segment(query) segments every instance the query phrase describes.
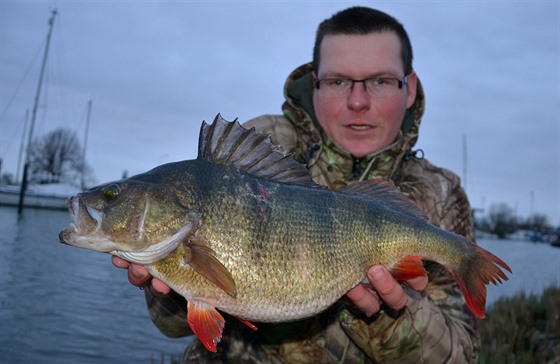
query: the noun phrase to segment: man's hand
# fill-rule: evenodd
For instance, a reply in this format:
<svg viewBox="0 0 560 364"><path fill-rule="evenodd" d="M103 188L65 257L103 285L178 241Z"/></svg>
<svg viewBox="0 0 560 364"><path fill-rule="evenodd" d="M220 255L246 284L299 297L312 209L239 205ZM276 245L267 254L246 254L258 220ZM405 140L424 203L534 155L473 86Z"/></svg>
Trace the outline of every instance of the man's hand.
<svg viewBox="0 0 560 364"><path fill-rule="evenodd" d="M347 293L347 297L362 311L369 317L378 312L383 303L390 308L395 310L399 310L405 307L407 303L408 297L400 283L394 279L386 268L380 265L374 265L368 271L367 276L372 288L360 284L352 289ZM428 281L427 275L403 282L416 291L422 291L427 287Z"/></svg>
<svg viewBox="0 0 560 364"><path fill-rule="evenodd" d="M128 278L131 284L138 287L144 287L151 283L153 291L160 294L165 295L170 293L171 291L170 287L162 281L156 278L153 278L148 272L145 267L141 265L133 264L121 258L112 255L112 261L115 266L119 268L128 269Z"/></svg>

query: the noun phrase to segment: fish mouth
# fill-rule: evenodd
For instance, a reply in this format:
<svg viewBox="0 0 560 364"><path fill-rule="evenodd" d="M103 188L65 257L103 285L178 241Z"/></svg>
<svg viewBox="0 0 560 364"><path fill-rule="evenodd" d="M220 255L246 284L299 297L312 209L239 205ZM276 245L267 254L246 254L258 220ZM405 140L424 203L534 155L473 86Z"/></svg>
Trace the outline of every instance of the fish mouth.
<svg viewBox="0 0 560 364"><path fill-rule="evenodd" d="M66 202L72 221L65 229L60 232L59 237L60 242L65 244L88 249L103 252L109 252L117 248L117 244L103 234L102 227L104 216L103 212L97 210L86 204L77 195L69 198Z"/></svg>
<svg viewBox="0 0 560 364"><path fill-rule="evenodd" d="M61 243L91 250L108 253L122 258L132 263L145 265L153 264L171 254L178 246L182 242L197 228L200 222L198 218L195 219L178 229L176 233L154 244L148 245L145 249L133 251L131 250L123 250L122 244L115 242L103 232L102 226L105 216L103 212L93 208L79 198L79 196L75 196L68 199L66 203L68 207L72 221L65 229L60 232L59 239ZM141 220L143 221L149 207L145 208L144 215Z"/></svg>

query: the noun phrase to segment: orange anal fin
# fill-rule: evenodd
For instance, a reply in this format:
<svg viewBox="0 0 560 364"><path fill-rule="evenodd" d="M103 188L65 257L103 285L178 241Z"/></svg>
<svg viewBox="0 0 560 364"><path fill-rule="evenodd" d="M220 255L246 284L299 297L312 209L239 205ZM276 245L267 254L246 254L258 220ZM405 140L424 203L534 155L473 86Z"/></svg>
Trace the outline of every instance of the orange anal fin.
<svg viewBox="0 0 560 364"><path fill-rule="evenodd" d="M212 352L217 352L217 344L221 341L222 333L225 324L225 320L217 310L213 306L201 301L192 300L188 302L188 307L187 320L190 327L194 333L205 347Z"/></svg>
<svg viewBox="0 0 560 364"><path fill-rule="evenodd" d="M400 260L389 269L393 277L397 280L403 281L408 280L422 276L427 275L427 272L424 267L420 256L406 256Z"/></svg>
<svg viewBox="0 0 560 364"><path fill-rule="evenodd" d="M259 330L258 329L254 324L247 320L241 319L238 320L240 321L244 324L250 328L255 331Z"/></svg>

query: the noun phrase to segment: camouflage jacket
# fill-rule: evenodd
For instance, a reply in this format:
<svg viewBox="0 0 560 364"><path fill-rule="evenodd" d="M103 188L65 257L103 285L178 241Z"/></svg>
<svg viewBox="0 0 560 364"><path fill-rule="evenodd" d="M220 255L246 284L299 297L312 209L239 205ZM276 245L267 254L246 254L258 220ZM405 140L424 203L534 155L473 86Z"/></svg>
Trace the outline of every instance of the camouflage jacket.
<svg viewBox="0 0 560 364"><path fill-rule="evenodd" d="M477 321L466 306L460 291L450 273L436 263L426 263L430 282L424 293L407 290L409 297L407 307L398 313L383 310L369 318L354 309L344 298L326 312L305 320L283 324L258 324L259 330L254 332L233 318L226 318L227 322L217 354L209 353L196 339L186 348L184 363L463 363L476 362L479 345ZM383 150L357 160L336 145L318 126L314 115L312 101L311 66L307 64L295 70L286 81L283 115L265 115L249 121L244 125L272 135L273 142L281 145L285 153L293 153L298 160L307 164L314 181L334 188L351 180L361 180L379 177L391 180L420 208L425 212L432 224L468 237L474 241L474 230L469 203L457 176L447 170L435 166L411 149L417 140L419 127L424 108L424 96L422 88L418 82L418 96L413 106L407 111L399 139ZM184 299L174 294L159 298L148 289L146 293L150 314L157 327L168 336L192 335L187 325Z"/></svg>

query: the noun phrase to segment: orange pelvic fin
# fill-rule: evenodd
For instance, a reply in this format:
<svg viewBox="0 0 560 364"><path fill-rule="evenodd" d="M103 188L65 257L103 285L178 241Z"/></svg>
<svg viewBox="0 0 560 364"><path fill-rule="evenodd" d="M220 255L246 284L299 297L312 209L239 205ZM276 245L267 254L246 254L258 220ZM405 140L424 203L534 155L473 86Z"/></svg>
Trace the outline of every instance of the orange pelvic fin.
<svg viewBox="0 0 560 364"><path fill-rule="evenodd" d="M468 259L458 272L454 272L455 278L464 296L467 305L478 318L485 318L486 288L486 284L491 283L496 284L508 279L502 269L508 270L511 274L511 268L499 258L477 245L473 245L475 253L471 259Z"/></svg>
<svg viewBox="0 0 560 364"><path fill-rule="evenodd" d="M205 347L212 352L217 352L217 344L221 341L222 333L225 324L225 320L217 310L213 306L201 301L192 300L188 302L188 307L187 320L189 325L194 333Z"/></svg>
<svg viewBox="0 0 560 364"><path fill-rule="evenodd" d="M420 256L406 256L400 260L394 265L389 269L393 277L397 280L407 280L422 276L427 275L427 271L425 270Z"/></svg>
<svg viewBox="0 0 560 364"><path fill-rule="evenodd" d="M241 321L241 322L250 328L255 331L259 330L258 329L254 324L247 320L237 318Z"/></svg>

